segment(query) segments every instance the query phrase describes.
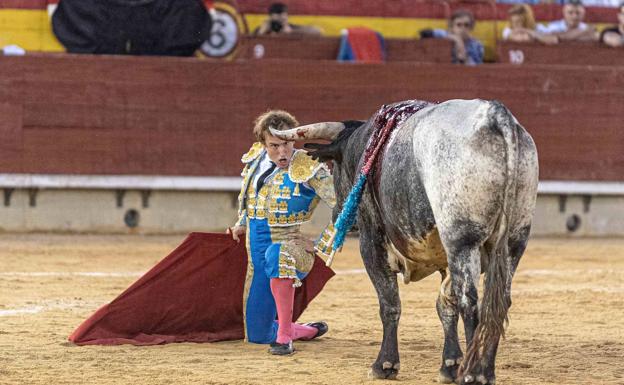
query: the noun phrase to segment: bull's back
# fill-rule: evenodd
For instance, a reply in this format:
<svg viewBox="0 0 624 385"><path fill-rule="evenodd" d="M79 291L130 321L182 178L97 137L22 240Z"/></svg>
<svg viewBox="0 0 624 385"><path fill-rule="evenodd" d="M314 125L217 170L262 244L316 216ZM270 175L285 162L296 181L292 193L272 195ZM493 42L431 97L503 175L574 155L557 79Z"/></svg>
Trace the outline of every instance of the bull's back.
<svg viewBox="0 0 624 385"><path fill-rule="evenodd" d="M419 120L415 115L410 122L414 127L413 151L415 157L422 166L422 181L438 226L442 228L451 228L460 223L471 223L479 227L481 231L488 232L492 230L502 206L507 176L507 144L491 113L492 106L489 102L478 100L452 100L431 108L428 115Z"/></svg>
<svg viewBox="0 0 624 385"><path fill-rule="evenodd" d="M494 103L480 100L453 100L423 109L402 124L389 142L384 155L378 193L386 230L393 245L402 253L421 254L421 262L445 266L446 259L444 254L440 255L440 232L444 243L444 231L468 223L477 227L484 234L492 233L502 207L508 175L507 160L509 146L502 133L503 127L496 121ZM518 179L525 178L523 184L533 184L536 156L529 155L535 152L530 136L519 126L518 135ZM531 201L532 191L524 193L524 200ZM514 119L509 113L510 124L516 124ZM434 271L432 267L423 272Z"/></svg>

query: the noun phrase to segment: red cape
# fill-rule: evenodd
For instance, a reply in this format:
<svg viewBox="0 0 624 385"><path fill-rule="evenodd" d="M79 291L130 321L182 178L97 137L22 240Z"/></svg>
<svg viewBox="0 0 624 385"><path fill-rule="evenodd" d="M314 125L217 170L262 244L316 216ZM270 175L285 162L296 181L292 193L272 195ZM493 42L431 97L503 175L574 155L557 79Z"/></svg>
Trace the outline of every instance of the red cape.
<svg viewBox="0 0 624 385"><path fill-rule="evenodd" d="M209 233L191 233L182 244L111 302L101 308L85 321L69 336L69 340L79 345L113 345L120 344L149 345L176 342L211 342L244 338L243 312L243 292L248 258L244 245L234 242L230 235ZM298 318L310 302L321 290L334 273L317 256L314 266L301 287L296 290L293 320Z"/></svg>

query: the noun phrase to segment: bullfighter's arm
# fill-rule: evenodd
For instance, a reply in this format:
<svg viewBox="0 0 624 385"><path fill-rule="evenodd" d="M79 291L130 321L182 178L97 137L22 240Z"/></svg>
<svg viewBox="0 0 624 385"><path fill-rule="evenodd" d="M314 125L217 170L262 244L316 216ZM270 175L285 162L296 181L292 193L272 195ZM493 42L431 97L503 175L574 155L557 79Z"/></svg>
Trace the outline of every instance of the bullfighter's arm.
<svg viewBox="0 0 624 385"><path fill-rule="evenodd" d="M308 183L315 191L322 201L324 201L332 210L336 204L336 200L333 177L327 168L322 167ZM326 258L329 258L330 252L330 248L327 243L334 234L333 223L330 218L329 224L316 240L314 243L314 249L316 253Z"/></svg>
<svg viewBox="0 0 624 385"><path fill-rule="evenodd" d="M245 199L246 192L249 180L252 176L255 169L252 165L255 160L257 165L257 159L265 153L263 143L255 142L251 147L247 153L242 156L241 160L245 165L241 173L243 180L240 192L238 198L238 219L234 227L246 227L247 213L247 209Z"/></svg>
<svg viewBox="0 0 624 385"><path fill-rule="evenodd" d="M329 171L326 167L321 167L312 178L308 181L308 185L313 189L322 201L326 203L329 207L333 209L336 204L336 199L333 180L333 177Z"/></svg>

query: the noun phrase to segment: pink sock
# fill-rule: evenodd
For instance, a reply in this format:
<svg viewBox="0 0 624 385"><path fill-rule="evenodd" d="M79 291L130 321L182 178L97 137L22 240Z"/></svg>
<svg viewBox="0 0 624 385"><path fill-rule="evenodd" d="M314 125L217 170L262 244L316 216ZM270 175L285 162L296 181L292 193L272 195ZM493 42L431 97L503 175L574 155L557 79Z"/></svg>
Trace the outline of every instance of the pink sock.
<svg viewBox="0 0 624 385"><path fill-rule="evenodd" d="M294 280L292 279L273 278L270 281L271 290L276 303L278 319L278 329L276 342L282 344L290 342L293 338L293 326L292 319L293 315L294 297L295 289L292 285Z"/></svg>
<svg viewBox="0 0 624 385"><path fill-rule="evenodd" d="M293 340L307 340L311 339L317 335L318 329L311 326L301 325L302 324L293 323L292 326L294 330Z"/></svg>

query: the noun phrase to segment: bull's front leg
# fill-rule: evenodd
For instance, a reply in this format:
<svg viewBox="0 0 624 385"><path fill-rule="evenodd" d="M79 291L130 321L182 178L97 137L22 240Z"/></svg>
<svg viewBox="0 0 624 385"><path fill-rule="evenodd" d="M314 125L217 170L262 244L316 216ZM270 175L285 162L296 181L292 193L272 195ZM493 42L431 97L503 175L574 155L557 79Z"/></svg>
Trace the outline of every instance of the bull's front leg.
<svg viewBox="0 0 624 385"><path fill-rule="evenodd" d="M400 368L398 347L397 332L401 309L396 273L392 272L387 259L387 252L381 232L374 232L370 231L366 233L362 232L360 238L360 249L367 272L377 292L380 308L380 314L383 325L383 338L380 351L376 360L372 365L371 376L375 378L386 379L395 379Z"/></svg>

